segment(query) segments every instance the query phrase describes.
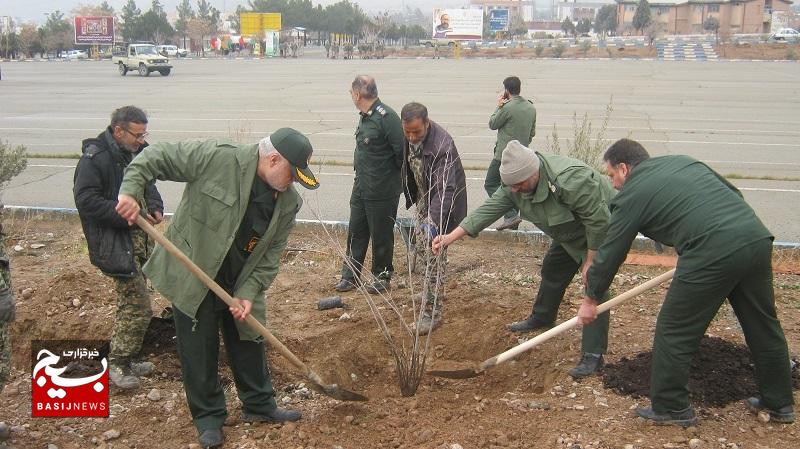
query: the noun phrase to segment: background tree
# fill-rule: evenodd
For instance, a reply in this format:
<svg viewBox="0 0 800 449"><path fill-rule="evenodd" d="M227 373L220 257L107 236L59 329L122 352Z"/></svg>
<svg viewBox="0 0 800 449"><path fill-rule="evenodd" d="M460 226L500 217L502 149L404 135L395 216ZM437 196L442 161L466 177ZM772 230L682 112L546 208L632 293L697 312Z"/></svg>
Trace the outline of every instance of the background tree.
<svg viewBox="0 0 800 449"><path fill-rule="evenodd" d="M175 29L178 34L180 34L183 40L183 48L187 48L186 39L188 32L188 24L189 20L195 18L195 13L189 0L181 0L181 3L176 8L178 15L175 25Z"/></svg>
<svg viewBox="0 0 800 449"><path fill-rule="evenodd" d="M57 56L62 52L73 45L74 37L73 25L68 21L59 9L48 15L45 25L41 29L40 37L45 51L52 52Z"/></svg>
<svg viewBox="0 0 800 449"><path fill-rule="evenodd" d="M71 10L72 16L114 16L116 15L113 7L106 2L108 1L103 1L100 5L80 4Z"/></svg>
<svg viewBox="0 0 800 449"><path fill-rule="evenodd" d="M640 32L641 32L649 26L652 23L650 6L647 0L640 0L637 6L632 22L633 28Z"/></svg>
<svg viewBox="0 0 800 449"><path fill-rule="evenodd" d="M21 31L19 34L19 47L22 54L27 57L31 57L36 53L41 53L43 50L42 43L40 39L38 28L34 23L24 23L21 27Z"/></svg>
<svg viewBox="0 0 800 449"><path fill-rule="evenodd" d="M614 34L617 27L617 13L616 4L609 5L605 5L600 8L596 14L594 27L596 32L605 36L607 34Z"/></svg>
<svg viewBox="0 0 800 449"><path fill-rule="evenodd" d="M592 27L592 23L591 19L585 18L584 18L576 25L576 29L577 33L581 34L588 33L591 31Z"/></svg>
<svg viewBox="0 0 800 449"><path fill-rule="evenodd" d="M707 31L713 32L715 35L716 45L719 45L719 34L718 34L720 26L719 20L715 17L707 17L703 24L703 29Z"/></svg>
<svg viewBox="0 0 800 449"><path fill-rule="evenodd" d="M511 17L509 25L509 34L512 38L518 36L525 37L528 33L528 29L521 15L518 14Z"/></svg>
<svg viewBox="0 0 800 449"><path fill-rule="evenodd" d="M153 0L150 10L142 15L139 21L141 34L144 38L157 44L164 44L165 38L174 34L174 30L167 20L166 14L159 0Z"/></svg>
<svg viewBox="0 0 800 449"><path fill-rule="evenodd" d="M571 20L569 17L565 17L565 18L561 25L561 29L565 34L568 37L570 34L575 35L576 29L575 25Z"/></svg>
<svg viewBox="0 0 800 449"><path fill-rule="evenodd" d="M139 22L141 19L141 11L137 6L134 0L129 0L122 9L120 18L122 23L122 30L121 34L125 42L131 42L140 38L139 33Z"/></svg>

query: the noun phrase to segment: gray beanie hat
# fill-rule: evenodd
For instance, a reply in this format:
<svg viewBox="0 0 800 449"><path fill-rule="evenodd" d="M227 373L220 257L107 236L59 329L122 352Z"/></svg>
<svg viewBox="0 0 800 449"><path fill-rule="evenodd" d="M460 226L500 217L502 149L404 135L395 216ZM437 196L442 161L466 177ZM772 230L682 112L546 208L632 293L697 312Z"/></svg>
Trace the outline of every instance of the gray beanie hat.
<svg viewBox="0 0 800 449"><path fill-rule="evenodd" d="M524 181L532 176L539 171L540 160L533 150L524 146L517 140L512 140L507 145L502 154L501 161L501 165L499 170L502 182L506 185L513 185Z"/></svg>

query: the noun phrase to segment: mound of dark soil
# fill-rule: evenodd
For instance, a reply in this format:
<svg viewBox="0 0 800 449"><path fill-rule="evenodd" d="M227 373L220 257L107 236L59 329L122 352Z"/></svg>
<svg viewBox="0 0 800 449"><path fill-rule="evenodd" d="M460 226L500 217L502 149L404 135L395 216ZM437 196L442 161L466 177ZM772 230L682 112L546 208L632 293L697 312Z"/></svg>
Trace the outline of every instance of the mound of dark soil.
<svg viewBox="0 0 800 449"><path fill-rule="evenodd" d="M714 337L704 337L691 365L689 384L691 402L695 405L716 407L743 400L749 397L757 395L758 389L756 385L754 368L749 349L745 346ZM635 397L649 397L650 371L652 352L638 353L633 359L623 357L618 363L609 364L604 368L603 379L604 386L618 393ZM800 389L800 372L795 368L792 373L794 389Z"/></svg>

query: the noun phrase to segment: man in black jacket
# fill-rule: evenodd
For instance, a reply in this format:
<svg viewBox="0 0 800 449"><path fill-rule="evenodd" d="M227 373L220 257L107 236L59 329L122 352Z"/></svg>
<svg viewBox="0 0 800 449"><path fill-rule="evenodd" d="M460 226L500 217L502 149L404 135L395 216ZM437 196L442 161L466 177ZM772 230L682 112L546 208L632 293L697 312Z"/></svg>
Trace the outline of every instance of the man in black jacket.
<svg viewBox="0 0 800 449"><path fill-rule="evenodd" d="M108 128L95 138L83 140L82 149L83 155L77 165L74 177L74 197L88 246L90 261L104 273L115 280L118 300L109 356L109 378L120 389L135 389L139 387L139 377L149 374L153 368L152 362L133 362L133 357L139 353L143 338L152 316L151 301L141 267L146 261L153 246L144 232L136 227L132 227L116 213L115 207L124 171L133 158L147 146L147 115L136 106L125 106L114 111ZM139 201L148 221L153 224L161 223L163 215L163 202L154 184L150 184Z"/></svg>
<svg viewBox="0 0 800 449"><path fill-rule="evenodd" d="M445 250L436 255L432 253L431 242L439 234L445 234L455 229L467 213L466 176L455 143L447 131L428 118L427 108L419 103L413 102L404 106L401 112L401 119L404 136L404 155L401 176L407 210L416 203L415 252L425 264L425 280L419 300L422 311L416 330L419 335L426 335L441 323L447 256Z"/></svg>

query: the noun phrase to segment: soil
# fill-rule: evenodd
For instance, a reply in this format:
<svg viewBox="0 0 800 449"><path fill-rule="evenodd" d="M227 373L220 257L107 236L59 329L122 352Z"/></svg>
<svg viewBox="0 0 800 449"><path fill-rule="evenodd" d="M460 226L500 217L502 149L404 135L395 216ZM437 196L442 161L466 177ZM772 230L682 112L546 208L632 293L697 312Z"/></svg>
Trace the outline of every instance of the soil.
<svg viewBox="0 0 800 449"><path fill-rule="evenodd" d="M302 411L303 417L298 423L249 425L242 422L239 402L229 369L221 362L220 372L228 403L229 418L224 429L228 448L457 448L553 448L576 449L621 448L682 448L699 439L703 448L800 448L798 424L784 425L762 422L747 412L740 399L757 394L743 337L729 305L724 306L710 326L693 368L693 399L702 419L694 428L655 427L632 417L632 407L646 405L647 365L655 321L667 283L617 307L613 313L605 373L576 383L566 373L579 360L580 330L572 330L474 378L455 380L423 375L415 396L402 397L393 355L361 293L342 293L345 309L317 310L317 300L332 295L339 267L336 248L345 241L340 230L329 236L318 229L304 228L293 231L280 272L268 292L268 328L326 381L370 397L369 402L340 402L308 390L306 378L278 354L267 350L280 405ZM130 394L111 388L109 418L31 418L31 339L109 339L117 300L111 281L90 265L79 225L74 219L6 219L17 304L16 321L12 324L13 371L0 400L0 419L12 426L10 448L41 448L53 443L60 448L187 448L197 440L183 392L170 321L159 317L169 303L153 293L153 319L141 357L156 364L155 374L143 379L143 388ZM428 369L471 367L531 337L512 334L504 326L529 314L545 246L529 239L500 240L485 236L464 241L451 248L443 325L434 331L429 344ZM792 355L800 350L800 275L775 273L776 305ZM417 290L419 275L408 275L401 239L397 238L396 271L391 298L409 324L412 292ZM663 266L625 265L615 281L614 292L621 293L667 270ZM571 285L560 310L559 322L576 315L582 289L576 281ZM797 250L775 253L775 263L797 267ZM392 329L397 329L401 320L390 315L389 302L379 302L375 305ZM160 392L156 400L146 397L154 388ZM718 379L709 375L724 366ZM119 438L103 433L112 430L119 432ZM396 341L406 341L395 331Z"/></svg>

